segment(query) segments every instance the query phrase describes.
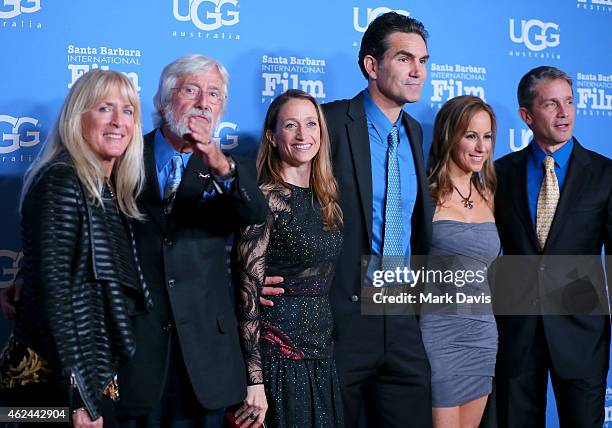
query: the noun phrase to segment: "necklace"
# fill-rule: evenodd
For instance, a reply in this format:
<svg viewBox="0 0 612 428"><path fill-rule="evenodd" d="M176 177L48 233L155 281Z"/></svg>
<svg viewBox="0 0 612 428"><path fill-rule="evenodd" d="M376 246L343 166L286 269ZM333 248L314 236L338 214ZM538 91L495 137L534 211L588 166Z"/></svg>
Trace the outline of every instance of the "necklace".
<svg viewBox="0 0 612 428"><path fill-rule="evenodd" d="M454 184L453 185L454 188L462 199L461 203L462 202L464 206L468 209L472 209L473 207L473 200L470 199L472 195L472 183L470 179L470 188L469 193L467 197L464 196Z"/></svg>
<svg viewBox="0 0 612 428"><path fill-rule="evenodd" d="M106 187L107 185L111 198L113 199L115 198L115 194L114 189L110 180L110 178L106 177L105 176Z"/></svg>

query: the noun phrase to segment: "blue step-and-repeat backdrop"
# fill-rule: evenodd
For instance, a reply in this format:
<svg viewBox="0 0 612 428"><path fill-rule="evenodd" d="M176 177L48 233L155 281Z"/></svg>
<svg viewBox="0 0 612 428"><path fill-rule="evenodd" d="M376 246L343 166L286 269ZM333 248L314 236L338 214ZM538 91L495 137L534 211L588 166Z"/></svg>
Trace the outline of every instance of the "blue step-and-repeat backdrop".
<svg viewBox="0 0 612 428"><path fill-rule="evenodd" d="M19 219L16 208L22 175L34 159L50 129L69 87L85 72L93 68L108 68L123 71L136 83L142 99L145 131L151 130L152 99L162 67L182 54L203 53L221 61L231 73L228 110L214 135L229 152L253 155L267 105L274 97L290 87L307 90L321 102L351 97L366 85L357 65L358 46L369 21L390 9L422 20L430 31L428 77L420 102L407 108L423 125L428 140L436 112L447 99L463 94L475 94L492 104L499 118L496 157L526 146L532 134L517 116L516 87L521 75L535 66L549 64L565 69L575 81L576 135L585 146L611 157L612 151L612 0L517 0L505 2L484 0L349 0L155 0L62 1L58 0L0 0L0 288L11 284L20 262ZM612 388L608 388L606 423L612 427ZM4 339L11 325L5 321L0 322L0 341ZM558 426L551 403L550 426Z"/></svg>

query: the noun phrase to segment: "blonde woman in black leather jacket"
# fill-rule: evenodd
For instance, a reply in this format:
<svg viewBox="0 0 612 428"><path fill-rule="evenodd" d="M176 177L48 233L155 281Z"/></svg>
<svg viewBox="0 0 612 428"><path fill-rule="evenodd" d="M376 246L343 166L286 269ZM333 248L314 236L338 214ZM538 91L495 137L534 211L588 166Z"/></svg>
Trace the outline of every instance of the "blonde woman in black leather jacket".
<svg viewBox="0 0 612 428"><path fill-rule="evenodd" d="M133 355L135 348L129 317L131 311L150 308L151 301L141 274L133 244L130 219L143 219L134 202L143 183L141 115L139 100L133 85L125 75L113 71L93 70L83 75L74 85L63 105L60 116L41 153L26 174L22 191L21 208L24 260L21 275L23 283L17 308L15 328L0 358L0 390L6 406L70 406L70 417L75 428L101 427L110 421L106 411L112 408L107 399L117 399L116 373L119 367Z"/></svg>

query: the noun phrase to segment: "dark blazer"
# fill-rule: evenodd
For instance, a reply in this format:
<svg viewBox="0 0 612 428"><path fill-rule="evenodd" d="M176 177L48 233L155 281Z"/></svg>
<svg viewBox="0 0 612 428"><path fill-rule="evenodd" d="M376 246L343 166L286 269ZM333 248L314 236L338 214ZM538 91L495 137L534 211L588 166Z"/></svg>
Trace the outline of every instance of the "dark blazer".
<svg viewBox="0 0 612 428"><path fill-rule="evenodd" d="M246 372L241 352L234 308L232 303L226 246L228 236L241 225L259 223L265 220L268 208L266 202L257 186L253 166L236 158L236 178L232 192L204 201L201 193L211 185L211 174L197 155L191 157L184 172L172 213L166 217L160 197L153 151L154 131L145 136L144 156L147 180L145 189L138 202L149 221L135 224L134 229L138 252L146 280L153 298L153 312L137 314L133 317L137 349L134 357L120 373L119 381L121 398L118 410L121 417L135 416L148 413L161 398L170 361L171 338L179 341L171 347L181 351L189 379L198 400L206 409L215 409L241 401L246 393Z"/></svg>
<svg viewBox="0 0 612 428"><path fill-rule="evenodd" d="M604 282L601 262L595 263L586 288L580 282L568 283L566 266L561 266L551 255L600 256L604 244L607 255L612 252L612 160L582 147L575 138L564 185L545 247L540 250L528 202L527 185L527 167L529 148L504 156L495 163L498 179L498 186L495 199L495 216L504 255L519 255L544 256L530 258L537 266L530 262L518 272L507 272L516 276L516 280L496 282L494 289L495 296L499 287L513 287L513 296L526 295L540 311L565 315L542 316L542 320L553 366L559 375L568 379L605 375L608 369L610 341L610 319L604 315L572 315L561 305L583 297L579 294L567 297L568 287L581 286L575 291L595 292ZM499 339L498 368L500 375L512 377L520 374L529 346L533 342L538 316L497 316Z"/></svg>
<svg viewBox="0 0 612 428"><path fill-rule="evenodd" d="M405 317L392 316L386 319L376 316L362 316L360 303L361 289L361 256L371 255L372 227L372 179L384 180L384 177L372 177L369 136L362 92L352 99L335 101L323 105L330 135L334 171L339 185L340 203L344 217L345 240L331 290L336 336L336 340L341 346L358 347L361 352L384 352L385 326L399 343L406 332L404 322L414 325L414 319L407 321ZM414 255L428 254L431 238L431 223L433 212L429 202L422 144L422 129L419 123L408 114L404 114L403 124L409 137L419 186L411 223L412 227L411 248ZM359 354L355 354L353 358L359 358Z"/></svg>

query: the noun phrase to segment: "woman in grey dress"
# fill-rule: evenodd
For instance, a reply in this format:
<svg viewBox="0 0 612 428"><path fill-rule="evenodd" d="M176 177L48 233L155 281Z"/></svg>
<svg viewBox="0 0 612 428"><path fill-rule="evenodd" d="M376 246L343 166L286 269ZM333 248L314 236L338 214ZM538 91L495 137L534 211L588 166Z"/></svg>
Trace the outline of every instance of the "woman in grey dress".
<svg viewBox="0 0 612 428"><path fill-rule="evenodd" d="M493 204L496 181L492 158L495 138L496 120L492 108L479 98L472 96L459 96L448 101L438 113L435 120L433 140L429 160L429 190L436 208L433 220L433 230L429 269L453 273L453 277L426 284L424 292L448 294L454 298L443 305L431 303L422 308L421 325L423 340L432 370L432 395L434 428L475 427L479 424L492 387L497 349L497 329L487 298L490 294L486 276L487 267L498 254L500 246L493 214ZM474 304L457 299L461 295L481 298ZM476 273L471 281L459 274L469 271Z"/></svg>

